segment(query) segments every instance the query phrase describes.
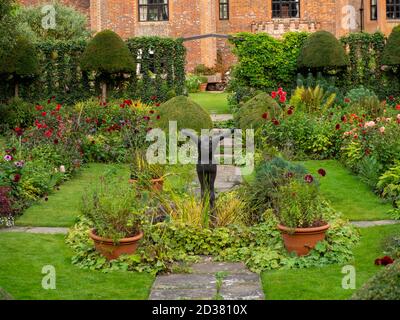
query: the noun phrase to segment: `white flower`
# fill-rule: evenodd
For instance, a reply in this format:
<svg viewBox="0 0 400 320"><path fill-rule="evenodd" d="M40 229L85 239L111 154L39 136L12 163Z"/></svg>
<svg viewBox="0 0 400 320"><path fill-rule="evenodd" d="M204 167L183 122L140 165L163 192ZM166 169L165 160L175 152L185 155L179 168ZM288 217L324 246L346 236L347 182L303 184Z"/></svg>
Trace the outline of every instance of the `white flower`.
<svg viewBox="0 0 400 320"><path fill-rule="evenodd" d="M65 166L63 165L60 166L60 171L61 173L65 173L66 171Z"/></svg>

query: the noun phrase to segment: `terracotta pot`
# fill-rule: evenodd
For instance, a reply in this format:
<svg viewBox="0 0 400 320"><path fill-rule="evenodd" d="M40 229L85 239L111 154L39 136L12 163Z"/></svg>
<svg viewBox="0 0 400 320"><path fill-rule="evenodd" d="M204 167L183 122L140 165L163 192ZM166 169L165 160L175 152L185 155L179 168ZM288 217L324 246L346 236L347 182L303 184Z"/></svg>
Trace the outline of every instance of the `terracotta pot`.
<svg viewBox="0 0 400 320"><path fill-rule="evenodd" d="M94 230L90 230L89 234L91 238L94 242L96 250L109 260L116 259L123 254L127 254L129 255L134 254L139 244L139 242L143 237L143 233L142 231L137 235L133 237L120 239L117 244L111 239L104 238L100 237L95 234Z"/></svg>
<svg viewBox="0 0 400 320"><path fill-rule="evenodd" d="M303 256L308 254L315 246L318 242L324 240L326 231L330 228L329 224L320 227L304 228L296 228L294 229L278 224L278 228L281 232L284 242L286 249L290 252L295 252L299 256Z"/></svg>
<svg viewBox="0 0 400 320"><path fill-rule="evenodd" d="M150 181L151 185L151 189L155 191L161 191L163 190L163 186L164 180L163 178L159 178L157 179L151 179ZM133 184L138 182L138 180L134 179L129 179L129 183Z"/></svg>
<svg viewBox="0 0 400 320"><path fill-rule="evenodd" d="M208 83L203 83L199 85L199 88L200 92L205 92L207 88Z"/></svg>

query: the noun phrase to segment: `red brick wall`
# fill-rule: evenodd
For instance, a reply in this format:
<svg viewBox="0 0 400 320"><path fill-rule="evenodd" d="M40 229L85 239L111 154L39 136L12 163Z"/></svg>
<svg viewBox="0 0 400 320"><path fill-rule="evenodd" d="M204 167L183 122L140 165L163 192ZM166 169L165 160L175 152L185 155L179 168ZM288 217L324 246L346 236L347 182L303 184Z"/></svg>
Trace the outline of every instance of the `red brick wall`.
<svg viewBox="0 0 400 320"><path fill-rule="evenodd" d="M342 29L343 5L353 5L359 24L359 12L360 0L301 0L300 19L287 20L272 19L272 0L229 0L230 7L229 20L219 20L219 0L169 0L169 21L161 22L139 22L138 13L138 0L62 0L63 2L76 7L90 17L91 29L95 31L106 29L112 29L125 38L136 36L153 35L173 37L185 37L210 33L229 34L243 31L252 32L269 32L278 37L281 33L293 28L304 29L310 31L317 29L327 30L339 36L351 31L357 31L358 25L355 30ZM236 61L231 53L230 46L226 40L211 38L208 39L184 42L187 49L187 70L191 70L198 64L203 63L209 65L214 64L217 58L217 50L223 54L223 62L227 67ZM371 32L379 28L389 33L393 24L384 21L382 4L380 4L380 23L369 22L369 2L365 1L366 30ZM39 2L47 2L42 0L19 0L25 4L35 4Z"/></svg>

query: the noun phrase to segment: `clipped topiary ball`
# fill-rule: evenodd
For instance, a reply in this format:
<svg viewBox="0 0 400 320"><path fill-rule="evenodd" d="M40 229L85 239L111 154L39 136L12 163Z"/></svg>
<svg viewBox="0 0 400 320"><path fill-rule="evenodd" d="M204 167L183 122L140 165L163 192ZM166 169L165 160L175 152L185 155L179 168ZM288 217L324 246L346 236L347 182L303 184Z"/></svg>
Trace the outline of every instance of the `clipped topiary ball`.
<svg viewBox="0 0 400 320"><path fill-rule="evenodd" d="M18 38L14 47L9 54L0 65L0 73L14 74L19 77L23 77L34 76L39 73L39 63L38 58L37 51L35 47L28 39L24 38Z"/></svg>
<svg viewBox="0 0 400 320"><path fill-rule="evenodd" d="M238 122L241 129L249 129L253 128L256 129L266 122L271 120L279 115L281 111L279 106L277 102L267 93L263 92L254 97L241 106L236 115L234 119Z"/></svg>
<svg viewBox="0 0 400 320"><path fill-rule="evenodd" d="M111 74L123 72L131 72L135 71L135 63L132 55L129 49L121 38L114 32L110 30L105 30L96 34L96 35L88 44L81 58L81 67L83 71L94 71L106 74Z"/></svg>
<svg viewBox="0 0 400 320"><path fill-rule="evenodd" d="M348 64L347 57L344 49L334 35L326 31L317 31L311 35L305 42L301 49L297 62L298 68L320 69L325 68L337 68L345 66Z"/></svg>
<svg viewBox="0 0 400 320"><path fill-rule="evenodd" d="M392 31L388 39L382 55L382 64L391 66L396 65L400 65L400 26L396 26Z"/></svg>
<svg viewBox="0 0 400 320"><path fill-rule="evenodd" d="M201 106L185 96L178 96L171 99L160 105L159 110L159 119L157 123L157 126L162 129L168 131L169 125L169 121L177 121L178 130L185 129L192 129L199 133L201 132L201 129L211 129L213 126L212 121L210 116Z"/></svg>

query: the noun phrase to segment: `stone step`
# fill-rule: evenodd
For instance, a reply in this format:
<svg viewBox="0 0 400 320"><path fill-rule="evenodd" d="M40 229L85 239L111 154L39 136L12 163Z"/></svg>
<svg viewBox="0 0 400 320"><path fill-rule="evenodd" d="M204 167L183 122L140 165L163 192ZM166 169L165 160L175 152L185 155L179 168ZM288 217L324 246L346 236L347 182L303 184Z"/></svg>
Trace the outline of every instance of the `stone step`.
<svg viewBox="0 0 400 320"><path fill-rule="evenodd" d="M157 276L152 288L149 300L211 300L216 299L217 295L226 300L260 300L264 298L259 275L250 272L243 263L216 262L210 257L201 257L200 262L193 265L191 274L177 274L161 275ZM219 293L217 289L217 274L221 281Z"/></svg>
<svg viewBox="0 0 400 320"><path fill-rule="evenodd" d="M375 221L351 221L352 224L357 227L362 228L372 227L379 226L389 225L396 224L400 223L400 220L377 220Z"/></svg>
<svg viewBox="0 0 400 320"><path fill-rule="evenodd" d="M56 227L25 227L15 226L13 227L0 229L0 232L20 232L38 234L67 234L69 229L68 228Z"/></svg>

